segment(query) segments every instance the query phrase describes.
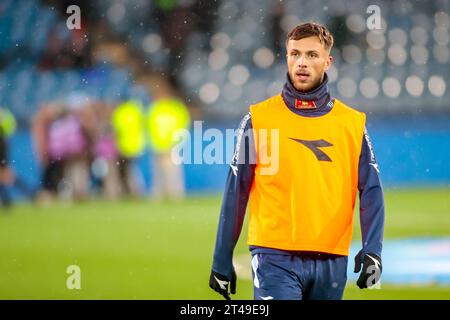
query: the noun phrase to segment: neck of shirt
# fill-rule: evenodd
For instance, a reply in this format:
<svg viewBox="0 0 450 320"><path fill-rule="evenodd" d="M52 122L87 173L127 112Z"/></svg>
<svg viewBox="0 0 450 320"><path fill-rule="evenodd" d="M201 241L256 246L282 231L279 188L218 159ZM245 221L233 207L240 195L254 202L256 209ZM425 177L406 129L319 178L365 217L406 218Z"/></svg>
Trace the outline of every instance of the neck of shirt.
<svg viewBox="0 0 450 320"><path fill-rule="evenodd" d="M325 72L323 82L319 86L312 90L308 92L300 92L293 86L288 73L286 81L282 90L282 97L287 107L293 112L299 115L309 117L316 117L321 116L327 113L332 109L333 105L330 101L331 100L328 85L328 77ZM300 101L313 102L315 107L310 109L297 107Z"/></svg>

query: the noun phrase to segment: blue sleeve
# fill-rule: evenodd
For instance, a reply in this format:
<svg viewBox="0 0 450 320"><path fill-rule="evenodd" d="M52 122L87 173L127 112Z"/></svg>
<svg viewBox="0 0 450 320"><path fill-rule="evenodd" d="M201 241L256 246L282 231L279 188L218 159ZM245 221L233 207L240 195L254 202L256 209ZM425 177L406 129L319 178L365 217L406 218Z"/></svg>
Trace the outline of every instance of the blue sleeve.
<svg viewBox="0 0 450 320"><path fill-rule="evenodd" d="M212 270L231 278L233 269L232 260L233 252L240 235L245 216L248 200L254 177L255 162L255 152L250 112L243 119L238 130L237 140L234 155L231 161L230 167L226 181L226 185L221 208L213 261Z"/></svg>
<svg viewBox="0 0 450 320"><path fill-rule="evenodd" d="M375 254L381 258L385 219L385 212L383 190L380 178L380 174L378 164L376 160L372 144L369 135L365 129L362 143L362 147L359 162L359 180L358 185L360 201L360 221L363 247L362 250L364 254L369 253Z"/></svg>

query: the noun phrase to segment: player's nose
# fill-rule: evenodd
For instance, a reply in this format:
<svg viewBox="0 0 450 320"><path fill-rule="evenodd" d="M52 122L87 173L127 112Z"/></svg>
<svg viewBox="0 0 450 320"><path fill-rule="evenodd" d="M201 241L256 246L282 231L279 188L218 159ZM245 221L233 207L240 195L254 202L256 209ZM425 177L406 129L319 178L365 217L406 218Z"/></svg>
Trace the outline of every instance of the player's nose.
<svg viewBox="0 0 450 320"><path fill-rule="evenodd" d="M305 60L303 56L301 56L297 61L297 63L299 67L304 66L305 66Z"/></svg>

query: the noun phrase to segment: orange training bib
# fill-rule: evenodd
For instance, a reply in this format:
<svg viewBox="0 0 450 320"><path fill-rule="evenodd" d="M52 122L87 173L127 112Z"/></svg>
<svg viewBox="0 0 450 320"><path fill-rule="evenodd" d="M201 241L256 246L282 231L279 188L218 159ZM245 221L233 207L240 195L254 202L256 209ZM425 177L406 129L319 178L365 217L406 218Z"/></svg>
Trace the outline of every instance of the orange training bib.
<svg viewBox="0 0 450 320"><path fill-rule="evenodd" d="M349 107L336 99L330 112L320 117L305 117L294 113L288 109L281 96L281 94L250 107L257 158L254 180L250 194L248 244L276 249L325 252L335 254L348 255L353 229L353 216L358 180L358 167L365 125L365 114Z"/></svg>

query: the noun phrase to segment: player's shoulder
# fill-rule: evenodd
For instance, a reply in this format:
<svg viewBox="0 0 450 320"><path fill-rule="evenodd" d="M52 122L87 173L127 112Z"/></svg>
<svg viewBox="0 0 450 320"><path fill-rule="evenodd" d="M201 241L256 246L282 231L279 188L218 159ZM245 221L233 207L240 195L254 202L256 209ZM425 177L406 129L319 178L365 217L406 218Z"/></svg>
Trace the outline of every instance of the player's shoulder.
<svg viewBox="0 0 450 320"><path fill-rule="evenodd" d="M365 113L351 106L336 98L334 98L334 107L337 107L341 113L351 115L362 117L365 117Z"/></svg>
<svg viewBox="0 0 450 320"><path fill-rule="evenodd" d="M252 126L251 121L251 112L249 111L248 113L243 116L240 122L239 126L239 130L244 130Z"/></svg>
<svg viewBox="0 0 450 320"><path fill-rule="evenodd" d="M280 93L278 94L261 101L251 105L250 108L251 109L262 109L273 106L273 105L283 103L283 100L281 95Z"/></svg>

